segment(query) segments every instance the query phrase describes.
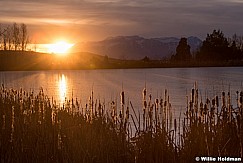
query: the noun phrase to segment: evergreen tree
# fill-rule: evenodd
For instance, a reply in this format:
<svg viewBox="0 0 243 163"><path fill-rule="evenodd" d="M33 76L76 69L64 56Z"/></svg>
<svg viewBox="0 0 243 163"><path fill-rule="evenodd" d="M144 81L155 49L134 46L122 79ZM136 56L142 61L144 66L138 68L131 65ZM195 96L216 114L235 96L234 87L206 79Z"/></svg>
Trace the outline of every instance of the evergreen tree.
<svg viewBox="0 0 243 163"><path fill-rule="evenodd" d="M231 54L231 50L229 46L229 43L227 39L224 35L222 31L218 30L214 30L212 34L207 34L206 40L203 41L203 44L201 48L200 47L200 51L197 55L197 58L201 60L206 60L219 61L228 60L232 58Z"/></svg>
<svg viewBox="0 0 243 163"><path fill-rule="evenodd" d="M187 43L187 38L181 38L179 43L176 49L176 54L174 58L175 60L180 61L186 61L191 60L192 56L191 57L190 47Z"/></svg>

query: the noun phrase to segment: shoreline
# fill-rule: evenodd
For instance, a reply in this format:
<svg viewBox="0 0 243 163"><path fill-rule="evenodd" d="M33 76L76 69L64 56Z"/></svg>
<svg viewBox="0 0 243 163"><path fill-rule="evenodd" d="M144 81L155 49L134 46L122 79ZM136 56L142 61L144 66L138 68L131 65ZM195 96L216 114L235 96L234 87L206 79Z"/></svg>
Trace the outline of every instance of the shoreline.
<svg viewBox="0 0 243 163"><path fill-rule="evenodd" d="M108 56L103 56L86 52L73 53L63 56L55 55L46 53L42 53L27 51L0 51L0 71L33 71L64 70L87 70L110 69L133 69L156 68L189 68L212 67L243 67L243 61L239 60L240 61L234 60L217 62L207 61L199 61L195 60L189 61L180 61L156 60L146 60L148 61L140 60L123 60L106 57Z"/></svg>

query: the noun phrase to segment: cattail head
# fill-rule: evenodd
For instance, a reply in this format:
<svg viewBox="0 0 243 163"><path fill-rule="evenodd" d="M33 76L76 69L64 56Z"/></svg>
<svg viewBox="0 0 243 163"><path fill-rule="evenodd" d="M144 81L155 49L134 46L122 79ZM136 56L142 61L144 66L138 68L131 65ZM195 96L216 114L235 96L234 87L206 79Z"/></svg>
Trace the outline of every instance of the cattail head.
<svg viewBox="0 0 243 163"><path fill-rule="evenodd" d="M207 104L204 104L204 114L207 114L208 108L207 109Z"/></svg>
<svg viewBox="0 0 243 163"><path fill-rule="evenodd" d="M221 105L226 106L225 96L225 92L222 92L222 102L223 104Z"/></svg>
<svg viewBox="0 0 243 163"><path fill-rule="evenodd" d="M145 100L143 103L144 108L147 108L147 102Z"/></svg>
<svg viewBox="0 0 243 163"><path fill-rule="evenodd" d="M206 100L206 104L210 104L210 101L208 97Z"/></svg>
<svg viewBox="0 0 243 163"><path fill-rule="evenodd" d="M193 87L192 92L191 100L193 104L194 102L195 89Z"/></svg>
<svg viewBox="0 0 243 163"><path fill-rule="evenodd" d="M242 105L243 101L243 92L241 90L240 95L240 102Z"/></svg>
<svg viewBox="0 0 243 163"><path fill-rule="evenodd" d="M124 105L125 103L124 91L122 91L121 94L121 104Z"/></svg>
<svg viewBox="0 0 243 163"><path fill-rule="evenodd" d="M225 92L222 92L222 96L224 97L225 96Z"/></svg>
<svg viewBox="0 0 243 163"><path fill-rule="evenodd" d="M240 96L243 96L243 91L241 91L240 94Z"/></svg>
<svg viewBox="0 0 243 163"><path fill-rule="evenodd" d="M215 106L216 102L215 98L213 99L212 100L212 105Z"/></svg>
<svg viewBox="0 0 243 163"><path fill-rule="evenodd" d="M127 107L126 112L126 120L130 119L129 118L129 107Z"/></svg>
<svg viewBox="0 0 243 163"><path fill-rule="evenodd" d="M216 106L219 107L219 99L217 95L216 98Z"/></svg>
<svg viewBox="0 0 243 163"><path fill-rule="evenodd" d="M159 99L157 98L155 100L155 104L157 110L159 107Z"/></svg>
<svg viewBox="0 0 243 163"><path fill-rule="evenodd" d="M162 109L163 105L163 99L161 97L160 102L160 106Z"/></svg>
<svg viewBox="0 0 243 163"><path fill-rule="evenodd" d="M144 88L143 91L142 95L143 93L143 100L147 99L146 98L146 91L147 93L146 88Z"/></svg>
<svg viewBox="0 0 243 163"><path fill-rule="evenodd" d="M176 132L177 126L177 121L178 120L174 119L174 128Z"/></svg>

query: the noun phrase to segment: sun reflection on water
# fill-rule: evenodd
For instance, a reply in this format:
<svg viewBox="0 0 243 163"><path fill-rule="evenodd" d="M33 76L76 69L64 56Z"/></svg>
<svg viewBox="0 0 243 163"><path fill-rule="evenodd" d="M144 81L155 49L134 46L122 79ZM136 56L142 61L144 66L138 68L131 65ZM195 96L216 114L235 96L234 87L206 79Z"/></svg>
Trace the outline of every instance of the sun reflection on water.
<svg viewBox="0 0 243 163"><path fill-rule="evenodd" d="M67 83L66 78L64 74L62 74L58 81L59 87L59 94L60 102L63 103L65 102L65 98L67 94Z"/></svg>

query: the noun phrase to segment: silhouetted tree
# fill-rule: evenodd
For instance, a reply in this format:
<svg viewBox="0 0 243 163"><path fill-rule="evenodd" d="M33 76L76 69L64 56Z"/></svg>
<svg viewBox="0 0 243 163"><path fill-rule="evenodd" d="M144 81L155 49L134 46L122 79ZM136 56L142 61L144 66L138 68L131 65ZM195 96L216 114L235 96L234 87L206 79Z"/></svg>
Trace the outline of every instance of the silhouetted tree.
<svg viewBox="0 0 243 163"><path fill-rule="evenodd" d="M203 44L201 48L200 47L200 51L197 55L197 59L203 60L220 61L231 59L230 52L231 54L231 52L227 38L224 35L222 31L218 30L214 30L212 34L207 34L206 40L203 41Z"/></svg>
<svg viewBox="0 0 243 163"><path fill-rule="evenodd" d="M230 39L230 43L235 42L237 48L243 51L243 36L239 36L235 34L232 36L232 39Z"/></svg>
<svg viewBox="0 0 243 163"><path fill-rule="evenodd" d="M26 50L27 44L29 43L29 39L27 30L27 26L24 23L20 25L16 24L18 23L14 23L11 25L6 25L3 29L1 25L0 28L0 49L7 50L22 50L22 51Z"/></svg>
<svg viewBox="0 0 243 163"><path fill-rule="evenodd" d="M12 46L13 34L11 26L8 25L6 29L5 39L6 47L5 49L8 50L12 50Z"/></svg>
<svg viewBox="0 0 243 163"><path fill-rule="evenodd" d="M25 24L24 24L25 23L21 24L20 29L20 34L21 48L22 51L26 50L26 47L28 43L27 27Z"/></svg>
<svg viewBox="0 0 243 163"><path fill-rule="evenodd" d="M150 60L151 59L147 56L146 56L141 60L144 62L149 62Z"/></svg>
<svg viewBox="0 0 243 163"><path fill-rule="evenodd" d="M20 29L18 24L16 23L14 23L12 27L13 33L13 44L15 52L17 49L18 51L18 48L20 44Z"/></svg>
<svg viewBox="0 0 243 163"><path fill-rule="evenodd" d="M179 43L176 49L176 55L174 57L175 60L178 61L187 61L192 59L191 53L190 51L190 47L187 43L187 38L181 38Z"/></svg>
<svg viewBox="0 0 243 163"><path fill-rule="evenodd" d="M0 23L0 49L2 49L2 47L3 37L2 37L4 32L2 31L2 27Z"/></svg>

